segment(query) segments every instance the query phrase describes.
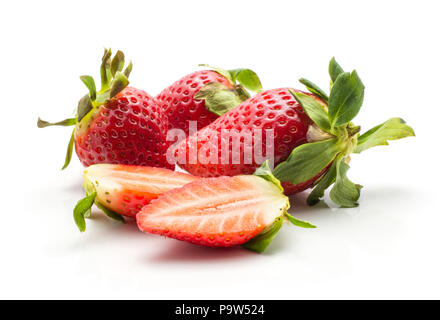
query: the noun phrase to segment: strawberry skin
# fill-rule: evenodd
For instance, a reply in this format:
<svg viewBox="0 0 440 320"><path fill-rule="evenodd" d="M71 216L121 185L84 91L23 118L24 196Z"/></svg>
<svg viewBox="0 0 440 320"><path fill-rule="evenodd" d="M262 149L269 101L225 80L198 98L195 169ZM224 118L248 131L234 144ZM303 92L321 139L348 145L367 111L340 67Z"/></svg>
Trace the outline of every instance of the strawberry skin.
<svg viewBox="0 0 440 320"><path fill-rule="evenodd" d="M232 83L225 77L214 71L208 70L202 70L190 74L177 81L162 91L155 99L164 112L168 120L168 129L178 128L185 131L186 135L190 134L188 121L197 121L198 129L205 127L219 117L214 113L209 111L205 106L205 100L195 99L195 96L201 88L210 83L220 83L232 89Z"/></svg>
<svg viewBox="0 0 440 320"><path fill-rule="evenodd" d="M119 50L113 57L110 49L105 49L100 70L101 80L101 89L97 91L95 80L90 76L86 75L79 77L87 87L89 92L79 100L75 117L52 123L39 119L37 123L38 127L42 128L55 125L64 126L75 126L68 145L65 163L63 169L67 167L71 159L73 146L81 162L85 166L101 163L142 165L174 169L174 164L170 164L165 157L169 144L166 140L167 121L160 106L156 103L155 99L144 91L128 86L129 82L128 78L132 69L132 62L128 64L124 71L125 59L123 52Z"/></svg>
<svg viewBox="0 0 440 320"><path fill-rule="evenodd" d="M186 184L199 179L199 178L188 174L177 172L162 168L126 165L100 164L88 166L84 173L84 188L88 194L96 192L95 202L102 206L119 214L130 217L135 217L139 210L161 194L174 188L181 187Z"/></svg>
<svg viewBox="0 0 440 320"><path fill-rule="evenodd" d="M167 144L165 135L167 124L159 106L155 102L154 98L144 91L131 87L127 87L110 100L101 106L96 111L86 123L82 121L77 124L75 131L75 150L82 164L88 166L99 163L142 165L148 166L172 168L174 167L166 161Z"/></svg>
<svg viewBox="0 0 440 320"><path fill-rule="evenodd" d="M163 194L142 209L136 217L140 230L173 238L204 246L215 247L227 247L241 245L254 238L278 219L282 218L289 205L289 201L275 185L258 176L243 176L210 178L197 180L179 188L171 190Z"/></svg>
<svg viewBox="0 0 440 320"><path fill-rule="evenodd" d="M240 164L232 164L232 144L229 142L229 163L221 163L222 156L221 151L221 129L236 130L239 134L248 130L262 129L262 150L264 151L266 147L265 130L274 129L274 162L275 166L286 159L295 147L307 142L307 132L313 123L289 91L289 87L263 91L225 114L208 126L200 130L194 135L181 142L175 150L175 155L179 165L192 174L204 177L214 177L223 175L230 176L253 173L260 164L255 161L255 157L252 157L252 163L244 164L244 152L245 144L240 141ZM219 164L211 163L203 164L198 161L194 164L188 162L192 145L196 146L199 156L201 148L214 150L218 154ZM300 185L294 186L288 183L282 184L287 194L304 190L310 187L319 177L319 175ZM211 143L213 138L219 143ZM252 149L254 149L254 141L252 141ZM185 157L181 157L183 153Z"/></svg>

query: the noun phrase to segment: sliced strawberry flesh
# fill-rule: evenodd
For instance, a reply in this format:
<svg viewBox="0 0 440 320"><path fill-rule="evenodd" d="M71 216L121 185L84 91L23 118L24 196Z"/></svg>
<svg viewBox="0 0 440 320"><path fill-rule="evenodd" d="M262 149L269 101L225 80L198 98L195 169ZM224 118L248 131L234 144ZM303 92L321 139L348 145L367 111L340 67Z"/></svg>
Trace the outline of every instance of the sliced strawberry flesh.
<svg viewBox="0 0 440 320"><path fill-rule="evenodd" d="M243 244L257 235L265 228L273 223L276 218L283 215L288 206L288 200L275 185L257 176L237 176L231 177L209 178L195 181L180 188L171 190L162 195L141 210L137 216L138 227L144 231L163 235L197 244L208 246L231 246Z"/></svg>
<svg viewBox="0 0 440 320"><path fill-rule="evenodd" d="M96 201L103 205L107 208L126 216L135 217L139 210L162 193L174 188L180 187L199 178L187 174L172 171L168 169L139 166L101 164L88 167L85 171L85 185L86 191L92 184L97 193Z"/></svg>

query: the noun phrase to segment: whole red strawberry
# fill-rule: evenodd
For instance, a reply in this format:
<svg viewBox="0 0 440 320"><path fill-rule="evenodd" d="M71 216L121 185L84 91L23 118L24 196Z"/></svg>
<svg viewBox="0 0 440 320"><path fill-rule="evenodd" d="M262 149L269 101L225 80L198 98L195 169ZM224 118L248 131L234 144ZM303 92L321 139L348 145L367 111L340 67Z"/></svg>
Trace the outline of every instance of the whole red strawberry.
<svg viewBox="0 0 440 320"><path fill-rule="evenodd" d="M179 144L173 153L178 164L192 174L207 177L226 175L250 174L266 159L273 160L274 174L283 184L287 193L299 192L312 186L316 186L308 199L309 204L316 204L329 186L334 184L329 196L333 201L343 207L357 207L361 186L353 183L346 176L351 152L359 153L374 146L388 144L386 140L394 140L414 135L413 131L401 118L393 118L360 135L360 127L354 125L351 121L358 113L363 101L364 87L356 72L345 72L333 58L329 66L331 81L331 91L329 96L320 88L306 79L300 80L312 93L305 93L298 90L285 88L263 91L222 116L211 124Z"/></svg>
<svg viewBox="0 0 440 320"><path fill-rule="evenodd" d="M193 136L187 138L185 142L181 143L176 151L176 157L180 166L192 174L207 177L215 177L224 175L231 176L242 174L252 174L267 157L265 153L268 143L266 134L267 130L273 130L274 144L273 148L274 156L274 164L277 165L288 157L293 148L307 142L307 133L313 122L307 115L289 91L289 88L281 88L264 91L258 94L244 102L233 110L225 114L208 126L200 130ZM205 155L202 150L209 150L210 154L220 159L224 158L221 145L225 138L220 134L223 129L230 130L230 142L227 149L227 161L217 161L217 163L202 163L205 161L190 162L191 147L196 146L200 160ZM262 149L262 156L259 161L255 156L245 162L246 144L243 138L250 129L252 146L248 150L254 155L255 145L261 143ZM307 189L316 178L295 187L287 186L289 192L297 192ZM232 140L243 136L242 141L235 145L240 149L234 148ZM238 152L240 160L233 163L233 151ZM260 129L262 133L260 138L255 129ZM325 104L316 98L320 103ZM182 153L187 156L182 157Z"/></svg>
<svg viewBox="0 0 440 320"><path fill-rule="evenodd" d="M249 95L245 89L256 91L261 90L261 83L257 75L252 71L248 69L237 69L228 71L218 68L212 68L215 70L203 70L192 73L180 79L162 91L156 98L157 102L162 108L168 119L168 129L180 129L184 131L186 135L190 134L189 125L189 121L196 121L198 127L194 130L200 129L211 123L222 114L249 98Z"/></svg>
<svg viewBox="0 0 440 320"><path fill-rule="evenodd" d="M89 89L89 94L85 95L79 102L76 117L56 123L49 123L40 119L37 124L40 128L52 125L75 125L69 145L63 170L69 164L74 144L76 152L81 162L85 166L100 163L143 165L158 167L165 167L173 169L175 165L169 164L166 160L166 152L168 145L166 138L167 123L162 111L155 101L155 99L144 91L128 86L128 77L132 68L131 62L122 73L124 65L124 54L119 50L111 60L111 50L105 50L101 67L101 90L97 93L93 77L83 75L81 79Z"/></svg>

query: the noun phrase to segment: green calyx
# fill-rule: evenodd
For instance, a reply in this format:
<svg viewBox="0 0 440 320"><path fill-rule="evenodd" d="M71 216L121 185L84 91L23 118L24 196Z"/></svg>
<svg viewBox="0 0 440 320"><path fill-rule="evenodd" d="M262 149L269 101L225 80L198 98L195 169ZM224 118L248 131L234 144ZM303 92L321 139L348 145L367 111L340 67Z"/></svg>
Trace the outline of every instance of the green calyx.
<svg viewBox="0 0 440 320"><path fill-rule="evenodd" d="M98 92L93 77L86 75L79 77L88 89L89 93L82 97L78 103L77 114L77 118L78 128L81 129L83 123L85 126L91 119L93 114L93 110L97 110L101 106L120 92L129 84L128 78L132 69L132 63L130 62L124 71L125 57L122 51L117 51L117 52L112 59L111 49L105 49L100 68L101 80L101 88Z"/></svg>
<svg viewBox="0 0 440 320"><path fill-rule="evenodd" d="M360 153L374 146L387 145L389 140L394 140L416 135L413 130L401 118L393 118L371 129L363 134L359 134L362 129L351 122L359 112L363 102L365 88L356 71L345 72L333 57L329 63L330 85L330 94L328 95L316 85L310 81L303 78L299 80L315 97L292 89L291 93L314 123L309 129L309 133L319 132L318 139L314 138L309 142L294 149L287 159L274 169L274 175L281 181L286 181L296 185L307 181L321 174L307 200L309 206L318 203L323 196L326 189L333 185L329 195L331 200L342 207L357 207L360 194L361 186L350 181L347 177L348 165L351 153ZM317 96L321 101L316 100Z"/></svg>
<svg viewBox="0 0 440 320"><path fill-rule="evenodd" d="M234 108L250 97L250 95L247 90L255 92L260 92L262 89L261 81L255 72L249 69L241 69L227 70L210 66L202 63L200 66L208 67L225 77L233 85L233 89L225 85L213 82L209 83L199 90L195 96L196 99L204 100L206 108L212 112L220 116L230 110Z"/></svg>
<svg viewBox="0 0 440 320"><path fill-rule="evenodd" d="M269 160L266 160L260 167L256 169L256 171L252 174L254 175L264 179L269 182L273 184L282 192L284 191L280 181L274 176L270 167Z"/></svg>
<svg viewBox="0 0 440 320"><path fill-rule="evenodd" d="M288 198L282 194L283 189L279 180L273 175L269 165L269 161L267 159L253 174L275 185L279 189L280 193L280 197L284 197L286 199L286 203L285 207L281 209L282 211L279 217L277 217L273 223L268 226L255 237L250 240L242 245L245 248L256 252L261 253L266 250L266 249L275 237L282 226L284 221L287 221L291 223L296 226L304 228L315 228L317 227L310 223L309 222L300 220L294 217L287 212L290 206L290 203Z"/></svg>
<svg viewBox="0 0 440 320"><path fill-rule="evenodd" d="M79 100L75 118L71 118L61 121L53 123L38 119L37 126L43 128L50 126L76 126L69 141L66 156L65 163L62 169L66 168L70 162L72 155L74 140L74 131L80 132L85 129L92 119L94 114L98 111L99 107L104 104L124 89L129 83L128 78L132 69L131 61L124 70L125 58L122 51L118 51L112 59L111 49L105 49L100 69L101 81L101 88L98 92L93 77L86 75L80 77L81 81L84 83L88 90L88 94L85 95Z"/></svg>
<svg viewBox="0 0 440 320"><path fill-rule="evenodd" d="M125 221L123 217L117 213L108 208L102 203L99 200L97 196L97 192L95 184L98 182L92 183L85 175L83 187L86 193L86 197L78 201L73 211L73 215L75 223L80 231L83 232L86 230L86 225L85 218L91 218L91 209L94 204L104 212L108 217L120 222L125 223Z"/></svg>

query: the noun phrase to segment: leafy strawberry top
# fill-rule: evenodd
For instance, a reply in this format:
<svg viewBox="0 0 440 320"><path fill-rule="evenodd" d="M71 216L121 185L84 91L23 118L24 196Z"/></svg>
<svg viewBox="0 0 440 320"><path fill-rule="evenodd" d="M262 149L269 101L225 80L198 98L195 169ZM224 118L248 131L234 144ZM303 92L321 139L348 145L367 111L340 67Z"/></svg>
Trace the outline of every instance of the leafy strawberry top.
<svg viewBox="0 0 440 320"><path fill-rule="evenodd" d="M94 79L88 75L84 75L80 77L81 81L85 84L88 89L89 93L83 96L79 101L75 117L52 123L43 120L38 118L37 127L42 128L50 126L67 126L78 125L78 131L82 127L86 128L88 123L92 120L94 112L98 110L100 106L104 104L124 89L129 83L128 78L131 72L133 66L131 60L123 72L125 61L125 57L122 51L118 51L112 59L111 49L105 49L100 68L101 84L101 89L97 91ZM71 136L68 146L64 165L62 169L66 168L70 162L72 154L74 141L74 133L76 129L74 129Z"/></svg>
<svg viewBox="0 0 440 320"><path fill-rule="evenodd" d="M262 89L261 81L255 72L249 69L238 69L228 70L204 64L199 65L210 68L224 77L233 85L232 89L223 84L212 82L205 85L195 96L196 99L204 100L206 108L212 112L220 116L230 110L234 108L250 97L250 95L247 90L255 92L260 92Z"/></svg>
<svg viewBox="0 0 440 320"><path fill-rule="evenodd" d="M357 207L362 186L351 182L346 175L349 168L350 153L358 153L375 146L388 144L387 140L395 140L414 135L414 131L401 118L393 118L379 125L360 135L360 127L355 125L351 122L360 110L363 102L365 88L356 71L345 72L333 57L329 63L330 85L330 95L328 95L320 88L312 82L303 78L299 81L306 86L310 92L321 98L327 105L326 109L313 98L300 92L290 91L316 125L323 133L324 140L304 144L294 149L288 158L274 169L274 175L283 182L287 181L293 184L298 184L313 178L325 168L329 167L328 171L317 183L307 199L308 205L314 205L322 198L326 189L333 185L330 194L331 200L342 207Z"/></svg>

